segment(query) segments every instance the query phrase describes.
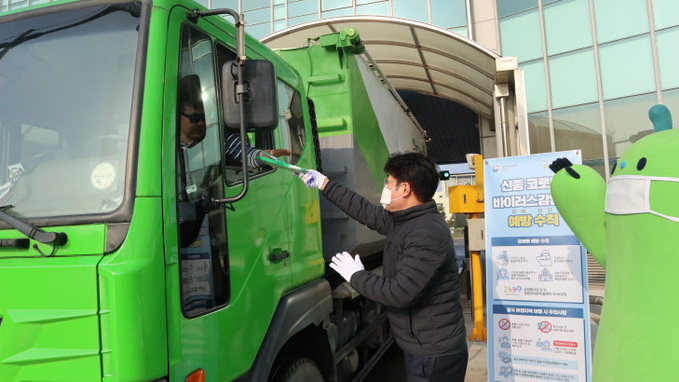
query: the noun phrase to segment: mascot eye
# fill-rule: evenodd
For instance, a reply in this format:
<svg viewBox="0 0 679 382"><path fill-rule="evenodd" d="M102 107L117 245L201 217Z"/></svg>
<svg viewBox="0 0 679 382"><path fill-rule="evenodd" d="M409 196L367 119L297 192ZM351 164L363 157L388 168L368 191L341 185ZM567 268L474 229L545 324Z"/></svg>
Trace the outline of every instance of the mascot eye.
<svg viewBox="0 0 679 382"><path fill-rule="evenodd" d="M645 166L647 161L648 160L644 157L640 159L637 165L637 170L642 170Z"/></svg>
<svg viewBox="0 0 679 382"><path fill-rule="evenodd" d="M617 161L616 161L613 166L611 172L611 174L613 174L615 170L617 165Z"/></svg>

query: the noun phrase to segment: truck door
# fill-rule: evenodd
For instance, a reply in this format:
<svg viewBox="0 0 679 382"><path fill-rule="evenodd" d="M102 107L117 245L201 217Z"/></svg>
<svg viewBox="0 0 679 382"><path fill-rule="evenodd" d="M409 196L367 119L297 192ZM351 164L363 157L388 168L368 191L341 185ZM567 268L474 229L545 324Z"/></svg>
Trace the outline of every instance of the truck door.
<svg viewBox="0 0 679 382"><path fill-rule="evenodd" d="M208 201L238 194L242 184L241 164L230 151L231 134L236 132L223 131L223 117L221 107L221 66L235 57L230 36L202 17L195 24L186 20L187 9L175 6L171 14L168 32L166 77L163 178L168 220L166 232L166 264L170 374L172 380L184 380L193 370L204 369L207 381L234 379L246 372L254 360L267 329L280 295L291 286L291 273L287 260L282 258L289 249L288 216L284 209L285 189L281 172L254 162L251 167L249 191L243 199L225 208L212 206ZM281 139L279 128L262 133L249 133L249 145L255 148L270 149Z"/></svg>

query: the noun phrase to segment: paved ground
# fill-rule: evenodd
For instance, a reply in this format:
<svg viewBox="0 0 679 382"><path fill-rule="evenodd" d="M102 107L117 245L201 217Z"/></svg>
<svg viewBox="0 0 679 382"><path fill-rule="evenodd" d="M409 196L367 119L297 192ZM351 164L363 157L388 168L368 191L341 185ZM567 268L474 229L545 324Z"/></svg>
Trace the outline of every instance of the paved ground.
<svg viewBox="0 0 679 382"><path fill-rule="evenodd" d="M469 360L465 382L488 382L487 371L487 342L476 342L468 341ZM464 314L467 333L467 339L470 336L474 327L473 319L471 311L471 304L466 304Z"/></svg>

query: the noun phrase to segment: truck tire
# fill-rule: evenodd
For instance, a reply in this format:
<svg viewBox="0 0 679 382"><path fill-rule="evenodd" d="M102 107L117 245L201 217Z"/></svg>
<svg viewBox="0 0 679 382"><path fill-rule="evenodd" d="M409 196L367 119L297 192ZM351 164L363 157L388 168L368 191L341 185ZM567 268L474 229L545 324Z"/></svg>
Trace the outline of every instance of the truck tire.
<svg viewBox="0 0 679 382"><path fill-rule="evenodd" d="M322 382L323 378L320 370L316 364L312 359L305 357L298 358L295 358L284 364L273 373L270 379L273 382Z"/></svg>

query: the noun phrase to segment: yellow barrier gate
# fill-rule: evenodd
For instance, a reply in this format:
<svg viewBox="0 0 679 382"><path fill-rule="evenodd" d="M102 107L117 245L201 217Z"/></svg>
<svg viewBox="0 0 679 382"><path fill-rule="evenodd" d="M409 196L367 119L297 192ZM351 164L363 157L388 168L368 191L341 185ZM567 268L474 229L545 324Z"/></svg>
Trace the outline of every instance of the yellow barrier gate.
<svg viewBox="0 0 679 382"><path fill-rule="evenodd" d="M484 211L483 157L477 154L473 154L473 161L469 168L475 169L476 179L476 185L466 185L449 187L449 204L451 213L462 213L469 214L468 224L469 244L471 263L471 269L473 316L475 325L469 340L483 342L487 341L487 331L484 322L483 285L480 252L485 247L484 228L484 219L480 218Z"/></svg>

